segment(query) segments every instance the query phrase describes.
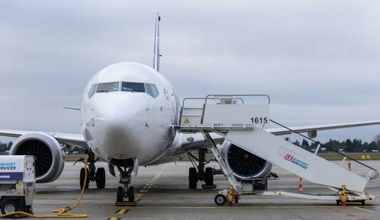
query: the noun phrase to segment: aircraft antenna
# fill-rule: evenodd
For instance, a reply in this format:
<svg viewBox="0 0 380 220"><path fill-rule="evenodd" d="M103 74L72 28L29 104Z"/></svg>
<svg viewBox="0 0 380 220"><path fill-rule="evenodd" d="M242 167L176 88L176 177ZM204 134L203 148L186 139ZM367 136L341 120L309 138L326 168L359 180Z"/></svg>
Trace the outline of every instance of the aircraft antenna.
<svg viewBox="0 0 380 220"><path fill-rule="evenodd" d="M161 57L159 50L159 23L161 19L159 15L159 13L157 13L157 15L155 23L155 29L154 46L154 51L153 64L153 68L157 71L159 72L160 66L160 55Z"/></svg>

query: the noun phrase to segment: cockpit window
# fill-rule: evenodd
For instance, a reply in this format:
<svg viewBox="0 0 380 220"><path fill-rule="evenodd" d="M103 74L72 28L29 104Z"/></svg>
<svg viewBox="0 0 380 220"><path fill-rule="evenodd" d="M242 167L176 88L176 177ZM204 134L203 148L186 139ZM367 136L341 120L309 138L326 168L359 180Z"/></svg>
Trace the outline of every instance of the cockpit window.
<svg viewBox="0 0 380 220"><path fill-rule="evenodd" d="M153 84L147 84L149 83L145 84L146 90L148 94L154 98L156 98L159 94L159 93L155 85Z"/></svg>
<svg viewBox="0 0 380 220"><path fill-rule="evenodd" d="M121 90L123 91L136 92L145 92L145 88L143 83L124 82L122 82L122 86Z"/></svg>
<svg viewBox="0 0 380 220"><path fill-rule="evenodd" d="M95 93L96 92L97 84L93 84L90 89L88 93L88 97L91 98Z"/></svg>
<svg viewBox="0 0 380 220"><path fill-rule="evenodd" d="M127 92L133 92L146 93L152 97L155 98L159 95L159 92L157 88L154 84L146 83L126 82L111 82L109 83L101 83L92 85L90 89L89 88L88 97L90 98L96 93L104 93L120 91Z"/></svg>
<svg viewBox="0 0 380 220"><path fill-rule="evenodd" d="M112 92L119 91L119 82L113 82L111 83L102 83L98 84L97 91L98 93L107 92Z"/></svg>

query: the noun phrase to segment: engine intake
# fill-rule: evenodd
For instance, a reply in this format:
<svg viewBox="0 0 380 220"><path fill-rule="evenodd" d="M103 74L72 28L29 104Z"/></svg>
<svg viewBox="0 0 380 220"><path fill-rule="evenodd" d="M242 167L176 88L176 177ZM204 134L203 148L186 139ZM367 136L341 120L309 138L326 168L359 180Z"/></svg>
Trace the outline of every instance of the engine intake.
<svg viewBox="0 0 380 220"><path fill-rule="evenodd" d="M58 178L61 174L63 170L64 166L64 154L62 150L60 145L56 139L50 135L45 133L29 133L19 137L12 146L10 150L10 155L31 155L35 156L35 160L36 182L38 183L51 182Z"/></svg>
<svg viewBox="0 0 380 220"><path fill-rule="evenodd" d="M222 154L229 167L233 172L234 175L239 179L250 179L262 177L267 177L271 171L272 167L271 163L253 154L227 141L225 141L222 146Z"/></svg>

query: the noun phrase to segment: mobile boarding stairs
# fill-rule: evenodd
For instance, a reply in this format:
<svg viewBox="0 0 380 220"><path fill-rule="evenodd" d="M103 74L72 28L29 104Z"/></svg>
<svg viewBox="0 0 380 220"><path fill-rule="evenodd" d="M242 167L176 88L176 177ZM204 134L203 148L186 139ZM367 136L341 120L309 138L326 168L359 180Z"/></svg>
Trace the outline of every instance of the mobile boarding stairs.
<svg viewBox="0 0 380 220"><path fill-rule="evenodd" d="M340 165L328 161L318 156L317 154L321 145L318 145L317 149L313 153L303 149L282 138L269 133L264 130L265 125L271 122L283 126L269 118L269 113L270 97L266 95L209 95L204 98L190 98L184 99L181 111L179 131L187 133L201 132L210 145L210 149L221 168L224 174L238 195L251 194L292 196L293 197L323 200L333 200L339 202L343 192L347 197L347 201L358 201L364 204L366 200L373 200L374 196L363 193L368 181L378 178L379 174L378 170L368 166L345 155L343 160ZM216 133L224 137L228 141L241 148L259 157L313 183L323 185L333 190L335 194L329 195L314 195L279 191L273 192L264 191L257 193L251 191L247 192L243 190L242 183L236 180L231 170L227 165L220 153L215 143L211 137L210 133ZM363 177L342 167L347 158L358 163L368 169L368 174ZM312 141L310 138L289 129L289 133L293 134L296 133ZM222 194L226 195L227 190L223 190ZM217 196L215 200L217 203Z"/></svg>

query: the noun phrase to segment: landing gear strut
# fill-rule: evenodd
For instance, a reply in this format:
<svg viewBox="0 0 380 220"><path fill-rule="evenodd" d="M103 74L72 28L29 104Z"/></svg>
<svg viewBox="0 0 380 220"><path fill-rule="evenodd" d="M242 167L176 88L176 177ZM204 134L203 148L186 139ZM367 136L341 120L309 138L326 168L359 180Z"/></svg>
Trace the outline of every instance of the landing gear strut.
<svg viewBox="0 0 380 220"><path fill-rule="evenodd" d="M120 179L119 183L124 185L117 188L116 203L116 205L134 205L136 204L135 199L135 190L133 186L128 186L131 182L131 177L132 171L133 171L138 167L138 163L137 160L133 159L129 159L127 160L111 160L109 164L110 172L113 175L115 175L114 169L115 165L120 174ZM127 198L128 200L126 201L123 199Z"/></svg>
<svg viewBox="0 0 380 220"><path fill-rule="evenodd" d="M96 169L95 164L99 159L100 158L95 159L95 157L94 153L90 151L88 154L88 174L86 183L84 182L85 176L85 168L81 168L80 173L80 187L83 188L83 186L87 189L90 181L93 182L95 181L98 189L103 189L105 188L106 180L105 169L102 167ZM74 163L74 164L80 161L84 162L84 161L83 157Z"/></svg>
<svg viewBox="0 0 380 220"><path fill-rule="evenodd" d="M201 187L205 188L215 188L216 186L213 182L214 173L212 168L210 167L205 168L205 166L212 160L206 161L206 157L207 149L205 148L200 148L198 152L198 158L191 154L192 153L187 153L193 165L193 167L189 168L189 188L192 189L196 189L197 187L197 182L199 181L203 181L206 183ZM196 162L198 162L198 165L196 165Z"/></svg>

